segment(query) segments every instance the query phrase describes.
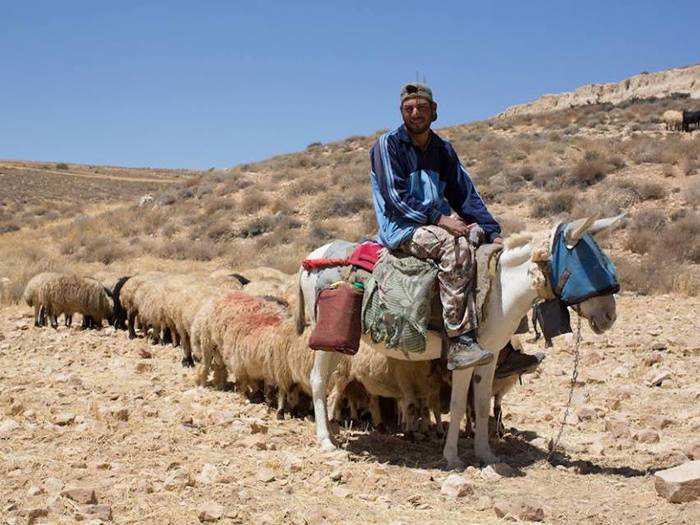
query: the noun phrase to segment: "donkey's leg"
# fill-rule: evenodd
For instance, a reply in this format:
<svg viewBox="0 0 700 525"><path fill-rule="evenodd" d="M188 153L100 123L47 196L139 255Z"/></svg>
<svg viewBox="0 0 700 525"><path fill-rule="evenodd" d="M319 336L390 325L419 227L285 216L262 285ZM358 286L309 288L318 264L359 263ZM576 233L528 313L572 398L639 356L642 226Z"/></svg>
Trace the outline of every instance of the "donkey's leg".
<svg viewBox="0 0 700 525"><path fill-rule="evenodd" d="M327 393L326 391L328 378L335 368L341 355L335 352L315 351L314 365L310 375L310 383L312 391L316 428L316 435L322 449L326 451L336 449L332 441L329 430L327 413L326 400Z"/></svg>
<svg viewBox="0 0 700 525"><path fill-rule="evenodd" d="M491 410L492 386L494 374L496 366L496 358L491 363L477 368L474 374L474 379L473 383L474 389L475 429L475 453L478 459L487 464L494 463L498 463L499 459L491 450L489 442L489 418Z"/></svg>
<svg viewBox="0 0 700 525"><path fill-rule="evenodd" d="M453 370L452 377L452 385L450 407L450 420L449 427L443 454L449 469L454 470L463 468L463 462L459 459L458 450L458 441L461 422L465 415L467 402L468 386L472 376L473 368Z"/></svg>

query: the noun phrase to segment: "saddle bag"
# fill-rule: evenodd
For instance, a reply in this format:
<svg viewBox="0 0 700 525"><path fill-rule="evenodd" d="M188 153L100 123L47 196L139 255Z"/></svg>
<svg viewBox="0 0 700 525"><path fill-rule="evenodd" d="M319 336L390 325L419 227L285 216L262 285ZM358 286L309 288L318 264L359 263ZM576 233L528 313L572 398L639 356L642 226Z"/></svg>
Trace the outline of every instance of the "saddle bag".
<svg viewBox="0 0 700 525"><path fill-rule="evenodd" d="M309 339L309 347L314 350L335 351L346 354L353 355L358 351L362 331L361 318L363 290L345 282L341 282L337 286L326 288L319 293L316 304L316 324Z"/></svg>

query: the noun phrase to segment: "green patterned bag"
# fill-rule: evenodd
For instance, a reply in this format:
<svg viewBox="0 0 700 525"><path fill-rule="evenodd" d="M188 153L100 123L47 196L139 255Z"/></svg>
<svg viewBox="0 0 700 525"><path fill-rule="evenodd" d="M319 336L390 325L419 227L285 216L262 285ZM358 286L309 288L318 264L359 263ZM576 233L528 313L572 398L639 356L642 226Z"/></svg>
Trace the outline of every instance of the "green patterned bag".
<svg viewBox="0 0 700 525"><path fill-rule="evenodd" d="M369 334L375 343L384 343L387 348L396 348L407 353L420 353L425 351L426 343L426 333L431 314L431 306L436 290L438 268L432 261L419 259L409 255L393 254L387 250L383 250L370 278L366 284L362 309L363 331Z"/></svg>

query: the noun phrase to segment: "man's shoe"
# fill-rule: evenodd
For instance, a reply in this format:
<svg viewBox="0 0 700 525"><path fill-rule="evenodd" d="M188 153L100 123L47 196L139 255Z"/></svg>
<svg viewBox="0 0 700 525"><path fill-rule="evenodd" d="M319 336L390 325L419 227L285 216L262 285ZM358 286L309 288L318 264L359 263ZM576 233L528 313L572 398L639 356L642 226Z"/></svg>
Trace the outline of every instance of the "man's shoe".
<svg viewBox="0 0 700 525"><path fill-rule="evenodd" d="M521 352L509 345L504 349L507 353L505 358L498 366L495 372L495 377L501 379L514 375L522 375L532 373L536 370L545 357L544 353L539 352L533 355Z"/></svg>
<svg viewBox="0 0 700 525"><path fill-rule="evenodd" d="M447 356L447 366L448 370L462 369L489 364L494 358L493 354L482 349L471 337L465 336L451 338L449 345Z"/></svg>

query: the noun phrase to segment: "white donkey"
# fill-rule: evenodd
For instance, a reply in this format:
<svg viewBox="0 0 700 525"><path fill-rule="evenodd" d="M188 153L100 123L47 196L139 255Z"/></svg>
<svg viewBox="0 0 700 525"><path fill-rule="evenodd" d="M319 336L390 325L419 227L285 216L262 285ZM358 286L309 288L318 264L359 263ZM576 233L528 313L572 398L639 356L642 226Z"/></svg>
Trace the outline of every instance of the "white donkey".
<svg viewBox="0 0 700 525"><path fill-rule="evenodd" d="M478 330L478 341L484 349L495 354L504 347L516 330L519 322L536 300L551 297L553 292L547 276L555 230L539 232L508 242L502 252L485 309L485 320ZM476 457L484 463L498 463L498 457L494 455L489 444L488 425L492 393L492 384L496 363L494 358L491 363L480 367L456 370L452 374L452 389L450 407L450 423L443 454L450 469L462 469L463 463L458 456L458 440L461 421L466 413L468 386L474 373L474 387L476 419L474 444ZM327 412L327 382L340 357L339 353L317 351L310 379L312 388L317 437L323 450L335 449L329 430ZM577 313L586 318L594 332L601 333L611 327L616 319L615 300L612 294L589 298L575 306ZM401 360L432 360L440 357L442 345L441 335L437 332L428 332L426 352L419 354L409 354L374 343L368 336L363 336L363 341L386 356ZM585 233L596 234L615 225L623 215L595 221L591 218L578 220L564 226L564 236L567 246L573 247ZM305 317L313 323L316 279L317 272L300 272L300 308L305 309ZM311 253L309 259L322 258L325 251L323 246Z"/></svg>

